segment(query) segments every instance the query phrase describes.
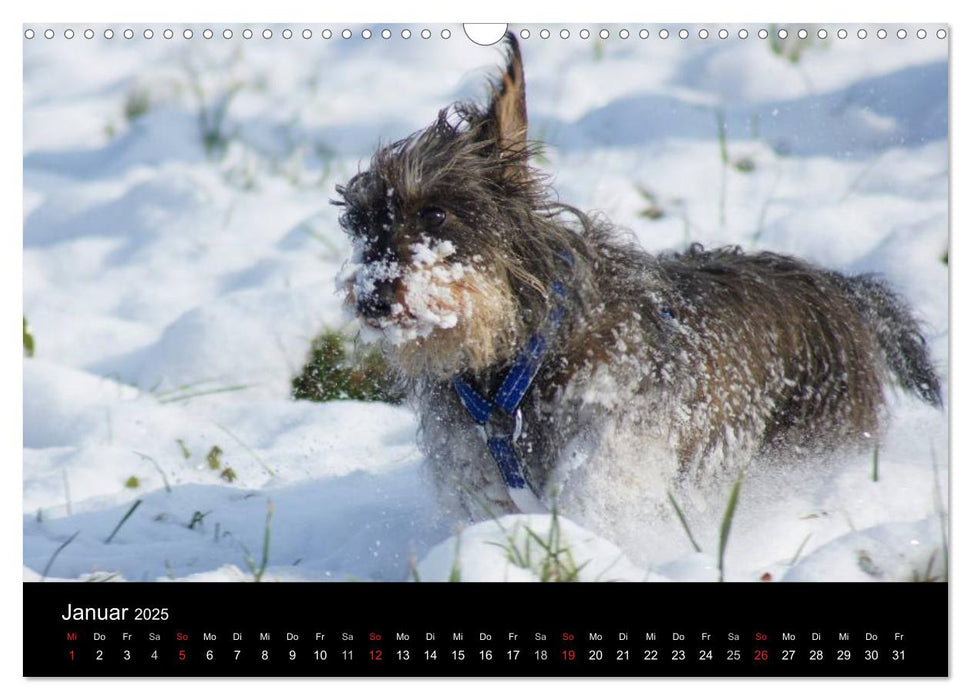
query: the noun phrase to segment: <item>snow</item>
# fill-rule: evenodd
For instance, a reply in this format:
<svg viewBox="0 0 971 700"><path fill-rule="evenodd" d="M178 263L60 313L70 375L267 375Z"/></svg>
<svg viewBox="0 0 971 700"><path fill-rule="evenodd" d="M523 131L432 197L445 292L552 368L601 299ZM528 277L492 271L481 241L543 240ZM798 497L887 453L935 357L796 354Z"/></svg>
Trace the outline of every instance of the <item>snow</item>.
<svg viewBox="0 0 971 700"><path fill-rule="evenodd" d="M475 311L470 295L464 294L458 299L455 283L466 277L466 267L460 262L446 262L456 251L455 245L449 240L433 241L425 234L420 241L411 245L411 263L403 273L396 261L380 260L364 263L359 246L355 245L349 264L337 276L338 290L351 286L355 299L372 294L377 283L401 278L405 292L401 301L392 304L390 317L367 321L361 325L361 339L367 342L385 341L392 345L399 345L428 336L437 329L455 328L461 315L471 315ZM354 309L347 309L352 315Z"/></svg>
<svg viewBox="0 0 971 700"><path fill-rule="evenodd" d="M718 531L727 497L722 483L682 506L700 553L670 511L631 525L622 540L610 542L568 516L513 516L466 527L444 519L421 469L416 418L407 407L349 401L319 404L289 399L290 383L306 359L311 340L324 327L355 333L333 280L354 280L360 264L328 201L376 148L424 126L449 102L483 96L483 79L499 65L499 51L454 39L212 42L106 41L24 41L24 312L36 341L36 356L24 359L24 580L251 580L258 575L265 529L272 535L264 580L448 580L456 566L462 581L542 580L542 563L515 561L515 552L559 529L583 580L718 580ZM947 41L927 40L813 42L794 64L756 40L657 40L646 41L523 41L532 135L548 142L542 162L564 202L603 212L653 251L680 248L690 241L784 251L851 274L878 272L902 292L925 324L934 361L947 382L949 329L948 270L941 259L948 249ZM767 465L745 480L724 558L727 580L907 580L943 577L948 491L948 414L895 394L875 481L872 455L847 455L829 461ZM424 242L407 301L415 337L456 324L464 300L437 298L427 290L475 271L450 264L453 244ZM716 119L724 118L728 166L723 168ZM135 95L147 95L147 112L130 117ZM218 469L206 456L219 446Z"/></svg>
<svg viewBox="0 0 971 700"><path fill-rule="evenodd" d="M554 520L548 515L509 515L478 523L432 548L416 568L414 576L418 581L445 581L454 580L486 582L533 582L558 580L597 581L666 581L663 577L646 571L632 564L617 546L567 520ZM549 550L565 552L558 557L550 556Z"/></svg>

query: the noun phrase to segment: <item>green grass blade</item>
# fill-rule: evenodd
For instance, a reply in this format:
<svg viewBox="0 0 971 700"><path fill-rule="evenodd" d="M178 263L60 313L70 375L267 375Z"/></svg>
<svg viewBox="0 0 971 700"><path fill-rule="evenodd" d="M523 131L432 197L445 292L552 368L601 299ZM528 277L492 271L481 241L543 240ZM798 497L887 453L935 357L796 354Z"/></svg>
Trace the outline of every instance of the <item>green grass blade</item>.
<svg viewBox="0 0 971 700"><path fill-rule="evenodd" d="M134 512L140 505L142 501L138 498L132 505L126 513L121 519L114 529L105 541L105 544L109 544L117 533Z"/></svg>
<svg viewBox="0 0 971 700"><path fill-rule="evenodd" d="M25 315L23 318L23 349L25 357L33 357L35 352L35 343L34 338L29 329Z"/></svg>
<svg viewBox="0 0 971 700"><path fill-rule="evenodd" d="M449 576L448 582L453 583L457 583L461 582L461 569L460 565L459 552L461 544L461 536L457 534L456 539L455 554Z"/></svg>
<svg viewBox="0 0 971 700"><path fill-rule="evenodd" d="M720 527L719 548L718 562L719 578L719 582L724 582L724 556L727 546L731 527L738 501L742 480L742 474L740 474L733 486L722 522Z"/></svg>
<svg viewBox="0 0 971 700"><path fill-rule="evenodd" d="M49 559L41 575L41 581L45 580L55 560L60 553L64 549L73 542L80 532L80 529L70 536L67 540L57 547Z"/></svg>
<svg viewBox="0 0 971 700"><path fill-rule="evenodd" d="M274 510L274 506L272 500L267 500L267 511L265 523L261 563L259 568L254 577L256 582L260 582L265 572L268 565L270 547L271 533L271 523Z"/></svg>
<svg viewBox="0 0 971 700"><path fill-rule="evenodd" d="M251 388L252 385L241 384L204 390L157 399L160 404L188 401L195 398L212 395L245 390Z"/></svg>
<svg viewBox="0 0 971 700"><path fill-rule="evenodd" d="M239 437L219 422L215 422L216 426L230 437L249 453L252 458L258 463L269 476L276 477L277 475L274 469L262 459Z"/></svg>
<svg viewBox="0 0 971 700"><path fill-rule="evenodd" d="M148 455L137 451L132 451L143 460L148 462L153 465L156 470L160 475L163 481L164 486L167 493L171 493L172 491L171 487L165 474L161 467L155 459Z"/></svg>
<svg viewBox="0 0 971 700"><path fill-rule="evenodd" d="M789 564L790 567L795 566L805 547L808 542L812 536L812 533L807 534L800 544L795 553Z"/></svg>
<svg viewBox="0 0 971 700"><path fill-rule="evenodd" d="M944 581L949 580L949 556L948 517L945 505L941 496L939 478L939 469L935 451L931 445L931 459L932 465L934 498L935 510L938 516L941 530L942 546L942 563L944 574Z"/></svg>
<svg viewBox="0 0 971 700"><path fill-rule="evenodd" d="M668 499L674 510L689 540L695 551L700 553L702 550L693 535L687 522L686 517L674 498L673 494L668 491Z"/></svg>

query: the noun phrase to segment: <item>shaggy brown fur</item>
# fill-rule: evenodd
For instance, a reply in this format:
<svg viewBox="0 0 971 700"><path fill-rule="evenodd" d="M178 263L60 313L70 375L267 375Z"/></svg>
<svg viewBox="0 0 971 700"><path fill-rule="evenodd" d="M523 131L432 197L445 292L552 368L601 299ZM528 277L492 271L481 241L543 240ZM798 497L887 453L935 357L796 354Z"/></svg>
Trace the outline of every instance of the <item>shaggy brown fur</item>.
<svg viewBox="0 0 971 700"><path fill-rule="evenodd" d="M376 152L368 168L339 189L342 225L355 243L355 257L346 277L347 300L370 335L382 341L400 370L421 416L422 440L432 475L447 501L472 515L513 510L493 461L452 388L451 377L458 374L488 397L532 333L545 333L551 348L522 407L525 427L517 446L532 480L546 500L566 492L570 503L611 499L634 488L664 493L664 483L679 479L698 480L746 466L755 455L777 449L823 449L875 439L881 420L885 385L892 379L930 404L940 405L940 386L919 329L907 307L883 282L868 276L848 277L788 256L729 248L707 251L695 245L683 253L655 256L642 251L608 222L556 201L530 162L522 63L516 39L508 36L508 63L486 109L466 103L442 111L432 126ZM565 320L554 330L548 326L555 282L566 288ZM658 457L651 466L621 463L629 446Z"/></svg>

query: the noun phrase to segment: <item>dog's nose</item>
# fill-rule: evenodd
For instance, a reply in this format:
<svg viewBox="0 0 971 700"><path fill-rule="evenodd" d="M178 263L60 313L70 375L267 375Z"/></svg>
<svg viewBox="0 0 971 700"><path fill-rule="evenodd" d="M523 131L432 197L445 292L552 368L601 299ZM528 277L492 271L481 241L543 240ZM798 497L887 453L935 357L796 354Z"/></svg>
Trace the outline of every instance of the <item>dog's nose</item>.
<svg viewBox="0 0 971 700"><path fill-rule="evenodd" d="M394 286L393 282L387 281L382 281L376 284L374 291L370 294L358 297L357 304L358 313L365 318L376 319L388 316L391 312L391 308L394 301Z"/></svg>

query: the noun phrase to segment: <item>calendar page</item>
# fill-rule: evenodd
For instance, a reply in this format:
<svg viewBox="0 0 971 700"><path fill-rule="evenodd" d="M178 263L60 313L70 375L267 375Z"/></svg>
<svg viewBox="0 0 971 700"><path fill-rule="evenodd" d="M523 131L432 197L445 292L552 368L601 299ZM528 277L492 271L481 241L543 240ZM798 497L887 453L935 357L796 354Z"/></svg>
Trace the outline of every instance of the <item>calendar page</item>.
<svg viewBox="0 0 971 700"><path fill-rule="evenodd" d="M949 471L949 26L941 24L25 24L23 28L23 496L24 676L947 676L948 671Z"/></svg>

